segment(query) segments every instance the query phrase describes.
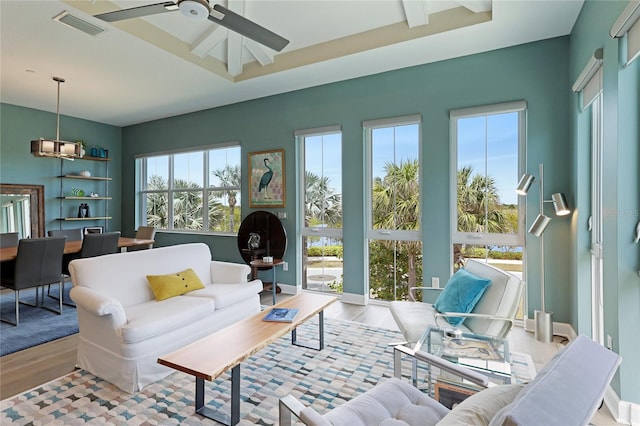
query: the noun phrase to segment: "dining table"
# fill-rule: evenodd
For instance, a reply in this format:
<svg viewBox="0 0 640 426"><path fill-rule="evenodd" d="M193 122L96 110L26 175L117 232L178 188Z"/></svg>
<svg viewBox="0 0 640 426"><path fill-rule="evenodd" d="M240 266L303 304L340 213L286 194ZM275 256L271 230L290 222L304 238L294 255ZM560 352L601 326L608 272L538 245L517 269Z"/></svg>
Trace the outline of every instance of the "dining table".
<svg viewBox="0 0 640 426"><path fill-rule="evenodd" d="M118 247L125 250L129 247L153 244L155 240L151 239L141 239L125 237L120 237L118 241ZM16 260L18 247L15 247L6 247L0 249L0 262ZM66 241L64 249L64 254L75 254L80 252L82 247L82 241Z"/></svg>

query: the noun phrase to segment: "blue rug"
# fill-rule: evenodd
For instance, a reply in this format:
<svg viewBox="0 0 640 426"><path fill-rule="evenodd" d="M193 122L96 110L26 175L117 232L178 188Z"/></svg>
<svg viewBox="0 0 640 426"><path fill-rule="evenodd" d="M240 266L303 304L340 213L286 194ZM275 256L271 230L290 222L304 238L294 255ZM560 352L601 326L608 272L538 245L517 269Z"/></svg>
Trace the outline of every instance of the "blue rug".
<svg viewBox="0 0 640 426"><path fill-rule="evenodd" d="M17 327L4 322L0 323L0 356L2 356L73 334L78 333L78 321L76 309L70 306L63 305L62 315L58 315L42 308L38 308L20 304L20 321ZM15 293L5 290L0 296L0 312L3 318L15 320ZM33 304L36 302L35 289L20 291L20 300ZM45 295L45 305L57 310L59 305L57 301ZM70 301L68 294L72 283L67 283L65 287L65 301ZM57 294L57 286L51 286L52 294Z"/></svg>

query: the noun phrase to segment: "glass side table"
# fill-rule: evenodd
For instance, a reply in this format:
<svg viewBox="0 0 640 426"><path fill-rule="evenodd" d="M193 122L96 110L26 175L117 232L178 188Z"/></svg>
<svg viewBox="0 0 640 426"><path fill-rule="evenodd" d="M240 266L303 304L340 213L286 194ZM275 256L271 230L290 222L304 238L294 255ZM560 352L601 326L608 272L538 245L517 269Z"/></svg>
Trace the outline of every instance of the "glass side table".
<svg viewBox="0 0 640 426"><path fill-rule="evenodd" d="M423 351L484 374L503 383L512 383L511 361L508 340L500 338L477 334L453 328L442 328L434 326L429 326L420 339L411 350L416 351ZM394 348L394 375L400 379L402 375L401 359L403 354L407 354L406 347L399 345ZM417 385L417 361L413 357L411 378L415 387ZM432 371L431 366L427 364L427 382L429 393L432 394ZM450 383L452 379L448 374L446 379Z"/></svg>

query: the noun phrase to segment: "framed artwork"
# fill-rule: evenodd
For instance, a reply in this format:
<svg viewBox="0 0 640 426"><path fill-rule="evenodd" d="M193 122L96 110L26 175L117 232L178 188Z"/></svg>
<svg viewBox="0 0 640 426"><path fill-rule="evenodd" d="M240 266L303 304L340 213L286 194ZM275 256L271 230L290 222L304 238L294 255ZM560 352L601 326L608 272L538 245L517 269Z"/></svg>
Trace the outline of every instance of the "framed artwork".
<svg viewBox="0 0 640 426"><path fill-rule="evenodd" d="M85 227L84 230L84 234L98 234L103 233L103 227L101 226L94 226L90 227Z"/></svg>
<svg viewBox="0 0 640 426"><path fill-rule="evenodd" d="M249 178L249 208L261 207L285 208L285 180L284 149L274 150L249 153L248 156Z"/></svg>

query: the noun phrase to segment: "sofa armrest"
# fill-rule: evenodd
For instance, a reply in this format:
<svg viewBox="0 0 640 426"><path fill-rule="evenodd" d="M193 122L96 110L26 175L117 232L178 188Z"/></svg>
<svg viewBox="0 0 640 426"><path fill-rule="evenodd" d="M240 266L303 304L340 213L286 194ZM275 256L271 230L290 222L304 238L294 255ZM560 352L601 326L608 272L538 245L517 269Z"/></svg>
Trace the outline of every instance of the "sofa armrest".
<svg viewBox="0 0 640 426"><path fill-rule="evenodd" d="M70 292L71 299L75 302L76 306L96 316L100 316L111 315L114 327L121 327L125 325L127 321L125 312L123 306L118 300L95 291L90 288L79 286L74 286Z"/></svg>
<svg viewBox="0 0 640 426"><path fill-rule="evenodd" d="M246 283L248 280L248 276L251 272L251 269L248 265L221 261L211 261L211 284L220 283L230 284L233 283Z"/></svg>
<svg viewBox="0 0 640 426"><path fill-rule="evenodd" d="M306 406L292 395L289 394L279 399L279 426L291 426L292 422L292 414L308 426L330 426L330 423L326 421L323 417L312 408Z"/></svg>

